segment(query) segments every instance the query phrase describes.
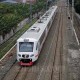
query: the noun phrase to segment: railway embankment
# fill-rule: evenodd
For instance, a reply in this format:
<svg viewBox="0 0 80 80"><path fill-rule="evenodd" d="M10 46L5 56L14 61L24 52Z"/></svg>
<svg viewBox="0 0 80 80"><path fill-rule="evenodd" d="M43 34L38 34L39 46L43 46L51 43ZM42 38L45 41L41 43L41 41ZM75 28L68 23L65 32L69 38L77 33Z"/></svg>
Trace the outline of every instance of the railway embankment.
<svg viewBox="0 0 80 80"><path fill-rule="evenodd" d="M77 13L75 13L76 16L79 21L80 21L80 15Z"/></svg>
<svg viewBox="0 0 80 80"><path fill-rule="evenodd" d="M75 30L75 31L77 35L78 40L78 44L80 47L80 15L76 13L74 15L74 24L73 22Z"/></svg>
<svg viewBox="0 0 80 80"><path fill-rule="evenodd" d="M75 13L78 18L80 19L80 15L77 13Z"/></svg>
<svg viewBox="0 0 80 80"><path fill-rule="evenodd" d="M80 75L79 71L80 72L79 68L80 70L79 65L80 67L80 53L79 49L80 37L80 23L79 25L80 21L80 18L78 14L76 13L74 13L73 24L73 27L71 22L70 24L71 21L69 19L67 24L69 25L68 26L67 35L68 42L67 47L68 47L67 58L67 79L65 80L79 80L80 79L79 75ZM75 36L75 34L76 34L76 35Z"/></svg>

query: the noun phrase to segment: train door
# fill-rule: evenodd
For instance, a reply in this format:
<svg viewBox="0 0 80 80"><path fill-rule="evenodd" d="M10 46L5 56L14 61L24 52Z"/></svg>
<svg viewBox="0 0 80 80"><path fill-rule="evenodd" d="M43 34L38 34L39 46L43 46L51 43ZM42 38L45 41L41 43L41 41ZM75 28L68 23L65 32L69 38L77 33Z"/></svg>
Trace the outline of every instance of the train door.
<svg viewBox="0 0 80 80"><path fill-rule="evenodd" d="M36 50L37 50L39 54L40 50L40 43L38 42L36 46Z"/></svg>
<svg viewBox="0 0 80 80"><path fill-rule="evenodd" d="M47 26L45 32L46 30L46 35L47 37L48 30Z"/></svg>
<svg viewBox="0 0 80 80"><path fill-rule="evenodd" d="M36 47L36 57L38 57L40 52L40 46L39 42L37 42Z"/></svg>

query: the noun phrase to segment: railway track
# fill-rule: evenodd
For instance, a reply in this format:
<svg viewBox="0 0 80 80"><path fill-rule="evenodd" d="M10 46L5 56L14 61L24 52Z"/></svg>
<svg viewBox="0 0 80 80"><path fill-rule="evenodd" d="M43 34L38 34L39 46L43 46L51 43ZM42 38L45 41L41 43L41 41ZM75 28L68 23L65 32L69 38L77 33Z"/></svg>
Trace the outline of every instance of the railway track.
<svg viewBox="0 0 80 80"><path fill-rule="evenodd" d="M10 67L10 63L7 63L6 62L5 60L4 63L6 63L4 64L3 68L2 66L0 66L0 70L4 69L5 65L6 64L7 64L8 64L9 68L8 70L2 70L6 73L2 74L1 73L0 76L2 75L2 78L1 76L0 80L63 80L62 76L63 72L63 41L65 22L63 22L64 20L64 14L67 14L64 11L66 11L66 9L65 7L63 11L63 9L64 8L60 6L64 5L63 0L60 0L57 5L59 6L57 15L56 16L54 20L51 28L48 35L46 40L44 44L38 60L33 66L29 67L23 67L18 65L16 61L16 57L14 58L14 62ZM10 60L14 57L12 56L9 60ZM13 51L15 50L16 51L14 48ZM5 59L8 60L8 59L9 58ZM15 51L14 54L16 53Z"/></svg>
<svg viewBox="0 0 80 80"><path fill-rule="evenodd" d="M52 77L52 79L50 80L62 80L61 76L62 74L62 54L63 50L62 52L63 45L62 40L63 39L62 34L63 21L62 12L62 8L61 5L59 9L60 15L59 13L60 16L59 21L57 26L59 27L58 30L57 39L55 51L55 56L53 64Z"/></svg>

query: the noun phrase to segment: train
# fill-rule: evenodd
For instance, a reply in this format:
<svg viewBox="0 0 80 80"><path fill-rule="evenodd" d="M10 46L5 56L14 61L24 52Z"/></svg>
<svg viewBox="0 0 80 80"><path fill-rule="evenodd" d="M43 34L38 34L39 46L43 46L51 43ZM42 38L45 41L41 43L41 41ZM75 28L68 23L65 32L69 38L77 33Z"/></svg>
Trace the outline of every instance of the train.
<svg viewBox="0 0 80 80"><path fill-rule="evenodd" d="M29 66L33 65L34 62L37 61L38 58L40 54L41 48L42 50L43 43L44 43L49 31L53 21L57 13L57 6L53 6L49 8L36 22L25 32L22 36L17 39L17 61L18 61L20 65L25 66Z"/></svg>

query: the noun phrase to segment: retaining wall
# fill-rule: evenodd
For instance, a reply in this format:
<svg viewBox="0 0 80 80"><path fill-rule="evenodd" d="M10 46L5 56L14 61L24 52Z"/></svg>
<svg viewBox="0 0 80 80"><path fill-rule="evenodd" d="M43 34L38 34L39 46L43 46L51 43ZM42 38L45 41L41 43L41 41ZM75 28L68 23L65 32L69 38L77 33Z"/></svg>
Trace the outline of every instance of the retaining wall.
<svg viewBox="0 0 80 80"><path fill-rule="evenodd" d="M15 30L15 28L11 29L11 31L4 36L0 35L0 44L1 44L7 40L12 36L18 31L25 25L30 22L29 18L27 18L25 19L18 24L16 28ZM33 19L37 17L37 14L34 14L33 17ZM42 12L37 13L41 15L44 13Z"/></svg>

